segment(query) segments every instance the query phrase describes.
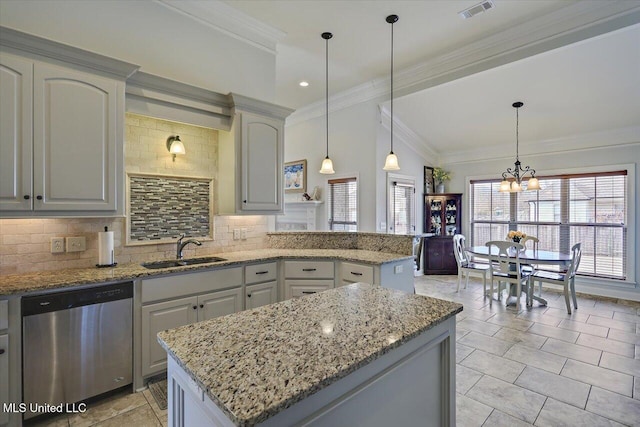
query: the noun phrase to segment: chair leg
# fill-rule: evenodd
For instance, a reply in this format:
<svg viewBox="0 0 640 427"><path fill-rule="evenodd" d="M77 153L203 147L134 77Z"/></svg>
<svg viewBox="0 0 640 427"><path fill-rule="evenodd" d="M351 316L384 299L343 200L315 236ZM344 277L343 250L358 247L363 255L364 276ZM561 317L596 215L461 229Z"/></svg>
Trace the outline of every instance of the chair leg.
<svg viewBox="0 0 640 427"><path fill-rule="evenodd" d="M569 296L569 288L568 290L569 284L567 283L565 283L564 288L564 293L565 301L568 313L569 314L571 314L571 308Z"/></svg>
<svg viewBox="0 0 640 427"><path fill-rule="evenodd" d="M490 301L490 307L492 306L493 296L493 278L491 278L490 283L490 297L489 295Z"/></svg>
<svg viewBox="0 0 640 427"><path fill-rule="evenodd" d="M483 280L483 294L486 299L487 294L486 283L486 272L483 272L482 278Z"/></svg>
<svg viewBox="0 0 640 427"><path fill-rule="evenodd" d="M575 289L575 278L572 278L570 282L570 288L574 305L574 308L577 309L577 301Z"/></svg>
<svg viewBox="0 0 640 427"><path fill-rule="evenodd" d="M462 275L462 271L460 267L458 270L458 273L457 288L456 292L459 292L460 288Z"/></svg>
<svg viewBox="0 0 640 427"><path fill-rule="evenodd" d="M516 311L519 312L520 310L520 303L521 291L522 291L520 282L518 282L516 286Z"/></svg>
<svg viewBox="0 0 640 427"><path fill-rule="evenodd" d="M469 274L470 276L469 272L466 272L465 279L466 277L465 284L465 289L467 289L469 278Z"/></svg>

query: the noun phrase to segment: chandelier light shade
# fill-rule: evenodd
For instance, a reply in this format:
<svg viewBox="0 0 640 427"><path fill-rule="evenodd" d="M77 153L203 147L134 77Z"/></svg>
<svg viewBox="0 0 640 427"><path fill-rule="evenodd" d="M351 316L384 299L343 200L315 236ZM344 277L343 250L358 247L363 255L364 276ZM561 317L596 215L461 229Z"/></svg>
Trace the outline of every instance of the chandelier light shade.
<svg viewBox="0 0 640 427"><path fill-rule="evenodd" d="M511 105L516 109L516 160L514 164L514 168L509 168L501 174L503 179L500 185L499 192L521 192L523 189L523 180L527 175L531 175L526 182L526 190L540 190L539 182L535 175L535 170L526 165L523 169L519 160L519 110L524 104L521 102L516 102Z"/></svg>
<svg viewBox="0 0 640 427"><path fill-rule="evenodd" d="M328 90L328 41L332 38L333 34L329 32L325 32L320 35L325 40L326 48L326 156L322 163L319 173L324 174L334 174L333 163L329 156L329 152L328 148L329 142L329 118L328 101L329 97Z"/></svg>
<svg viewBox="0 0 640 427"><path fill-rule="evenodd" d="M385 18L387 23L391 24L391 71L390 75L391 79L391 90L390 113L390 152L386 158L383 170L388 171L393 171L400 170L399 164L397 156L393 151L393 81L394 61L393 24L399 20L398 15L390 15Z"/></svg>
<svg viewBox="0 0 640 427"><path fill-rule="evenodd" d="M176 155L182 155L186 154L186 151L184 145L180 139L178 135L174 136L170 136L167 140L166 145L168 150L172 155L174 163L175 161Z"/></svg>

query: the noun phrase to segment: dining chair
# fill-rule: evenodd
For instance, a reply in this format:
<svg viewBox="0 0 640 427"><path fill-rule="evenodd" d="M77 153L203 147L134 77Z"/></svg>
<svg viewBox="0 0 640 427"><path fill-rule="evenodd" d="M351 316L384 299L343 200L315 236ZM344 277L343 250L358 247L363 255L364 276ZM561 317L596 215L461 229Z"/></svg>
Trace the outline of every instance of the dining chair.
<svg viewBox="0 0 640 427"><path fill-rule="evenodd" d="M535 271L530 277L530 285L533 289L534 280L540 282L540 290L542 287L542 282L559 285L563 286L564 295L568 314L571 314L571 307L569 297L569 292L570 292L573 300L574 308L577 309L577 302L575 290L575 276L579 266L582 252L581 249L581 243L576 243L572 248L572 256L571 263L568 270L564 273L560 273L544 270Z"/></svg>
<svg viewBox="0 0 640 427"><path fill-rule="evenodd" d="M483 294L486 298L487 292L486 285L487 273L489 269L489 265L472 262L467 256L465 249L464 251L466 237L461 234L455 234L453 238L454 253L458 268L457 292L459 292L462 278L464 275L466 279L464 288L466 289L468 285L469 275L472 274L476 274L482 277L483 283Z"/></svg>
<svg viewBox="0 0 640 427"><path fill-rule="evenodd" d="M424 244L424 237L420 237L418 238L414 238L414 241L413 250L415 267L414 268L415 271L420 271L422 266L421 264L422 262L422 251Z"/></svg>
<svg viewBox="0 0 640 427"><path fill-rule="evenodd" d="M494 281L498 281L498 300L501 300L502 283L505 282L510 295L511 285L516 285L516 310L520 311L520 300L523 287L526 292L526 304L530 305L529 289L528 287L530 274L522 270L520 259L520 253L524 248L523 244L510 241L491 241L486 243L489 253L490 295L491 293L490 307L493 299L493 285Z"/></svg>

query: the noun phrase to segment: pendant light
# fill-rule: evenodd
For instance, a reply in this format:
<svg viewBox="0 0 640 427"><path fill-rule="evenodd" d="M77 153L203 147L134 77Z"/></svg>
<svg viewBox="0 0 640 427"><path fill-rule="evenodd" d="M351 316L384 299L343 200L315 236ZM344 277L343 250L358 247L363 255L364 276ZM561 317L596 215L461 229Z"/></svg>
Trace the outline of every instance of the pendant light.
<svg viewBox="0 0 640 427"><path fill-rule="evenodd" d="M519 110L524 104L521 102L516 102L511 105L516 109L516 159L514 168L508 168L502 175L503 180L500 186L499 192L522 192L522 180L528 173L531 177L527 180L527 190L540 190L539 182L535 175L535 170L526 165L523 169L519 160Z"/></svg>
<svg viewBox="0 0 640 427"><path fill-rule="evenodd" d="M391 24L391 91L390 114L390 153L387 155L383 169L383 170L388 171L393 171L400 170L398 159L396 155L393 151L393 67L393 62L394 58L393 53L393 24L399 20L398 15L389 15L386 19L387 23Z"/></svg>
<svg viewBox="0 0 640 427"><path fill-rule="evenodd" d="M325 40L326 48L326 156L322 163L319 173L324 174L334 174L333 164L331 159L329 157L329 152L328 148L329 140L329 127L328 123L329 121L328 98L328 41L332 38L333 34L329 32L325 32L320 36Z"/></svg>

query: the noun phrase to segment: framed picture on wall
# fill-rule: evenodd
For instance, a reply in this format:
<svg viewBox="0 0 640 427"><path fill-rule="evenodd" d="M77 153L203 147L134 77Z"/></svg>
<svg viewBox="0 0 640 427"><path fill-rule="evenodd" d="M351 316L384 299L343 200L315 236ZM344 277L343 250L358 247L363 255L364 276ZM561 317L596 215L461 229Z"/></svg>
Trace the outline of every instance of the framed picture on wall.
<svg viewBox="0 0 640 427"><path fill-rule="evenodd" d="M299 160L285 163L284 170L284 186L285 192L291 193L300 192L306 192L307 176L307 159Z"/></svg>
<svg viewBox="0 0 640 427"><path fill-rule="evenodd" d="M426 166L424 166L424 194L431 194L435 192L435 187L434 178L433 174L434 168Z"/></svg>

